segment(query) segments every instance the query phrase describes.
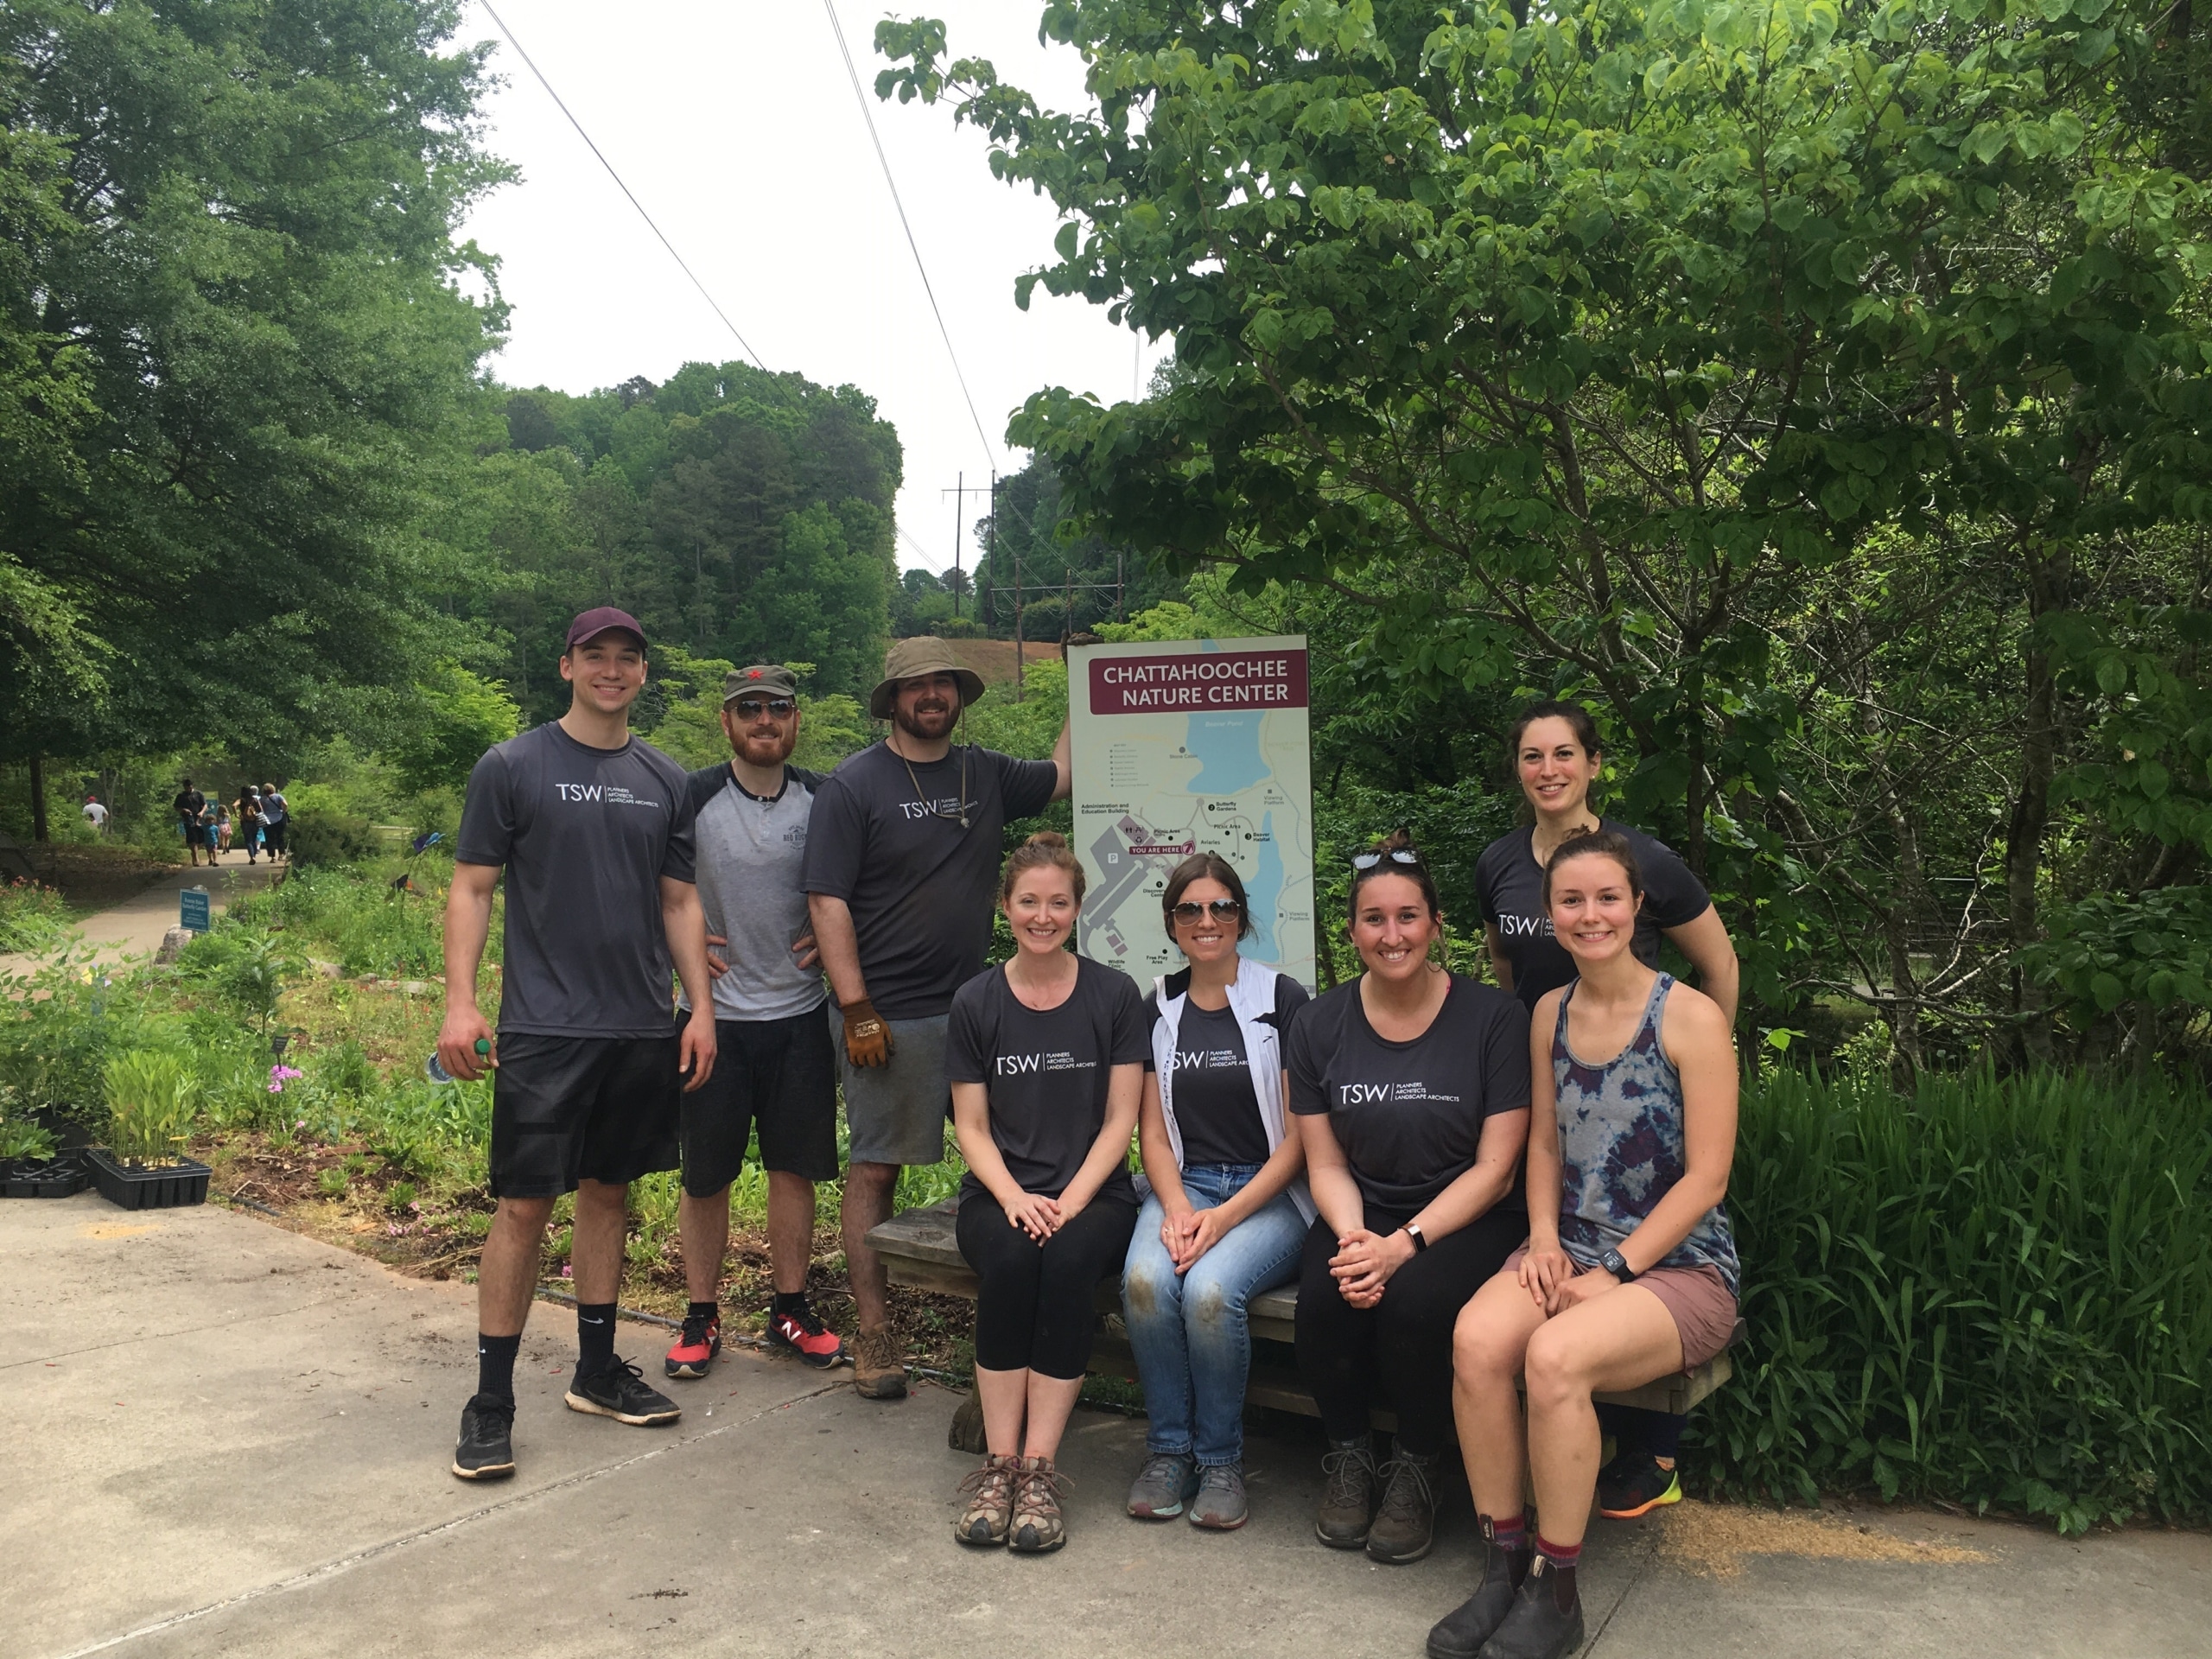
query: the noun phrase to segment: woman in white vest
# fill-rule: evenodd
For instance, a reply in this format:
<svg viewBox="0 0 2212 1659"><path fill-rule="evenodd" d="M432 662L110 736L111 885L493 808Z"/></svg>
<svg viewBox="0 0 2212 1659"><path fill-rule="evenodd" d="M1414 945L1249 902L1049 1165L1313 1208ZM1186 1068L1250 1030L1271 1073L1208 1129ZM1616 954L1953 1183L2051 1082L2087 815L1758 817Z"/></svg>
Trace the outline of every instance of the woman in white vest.
<svg viewBox="0 0 2212 1659"><path fill-rule="evenodd" d="M1294 1280L1314 1208L1305 1186L1300 1137L1287 1131L1282 1033L1307 995L1296 980L1240 957L1237 944L1253 930L1240 877L1225 860L1206 853L1185 860L1171 875L1161 896L1167 931L1190 966L1160 980L1145 1003L1152 1021L1138 1135L1149 1190L1128 1249L1122 1287L1126 1319L1147 1404L1147 1456L1127 1501L1132 1516L1160 1521L1184 1515L1202 1529L1234 1529L1247 1519L1241 1429L1250 1354L1247 1306L1253 1295Z"/></svg>

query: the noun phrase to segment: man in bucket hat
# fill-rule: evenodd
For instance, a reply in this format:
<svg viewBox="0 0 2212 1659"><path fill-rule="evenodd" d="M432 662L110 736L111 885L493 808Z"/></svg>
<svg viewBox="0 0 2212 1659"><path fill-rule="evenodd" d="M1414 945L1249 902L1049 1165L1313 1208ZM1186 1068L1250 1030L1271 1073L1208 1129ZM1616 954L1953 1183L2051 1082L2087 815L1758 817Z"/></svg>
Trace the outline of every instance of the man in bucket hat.
<svg viewBox="0 0 2212 1659"><path fill-rule="evenodd" d="M864 1236L889 1215L900 1167L941 1160L949 1092L943 1065L945 1033L954 991L984 968L1005 822L1029 817L1070 793L1069 734L1064 724L1050 761L1029 761L950 741L962 709L982 694L983 683L940 639L925 635L895 643L870 700L870 714L893 724L885 740L846 760L817 792L803 874L821 957L836 1001L829 1018L840 1051L850 1142L841 1221L861 1330L855 1359L856 1391L869 1398L896 1399L906 1391L903 1360L888 1329L886 1269Z"/></svg>

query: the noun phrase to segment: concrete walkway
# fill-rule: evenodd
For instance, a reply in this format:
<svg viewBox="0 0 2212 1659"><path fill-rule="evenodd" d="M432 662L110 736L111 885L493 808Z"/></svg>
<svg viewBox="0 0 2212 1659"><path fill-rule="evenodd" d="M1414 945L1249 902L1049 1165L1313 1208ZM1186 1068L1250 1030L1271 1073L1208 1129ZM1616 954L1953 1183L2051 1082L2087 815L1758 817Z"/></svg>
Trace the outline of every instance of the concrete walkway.
<svg viewBox="0 0 2212 1659"><path fill-rule="evenodd" d="M1236 1655L1417 1657L1428 1624L1467 1593L1475 1542L1461 1496L1430 1560L1388 1570L1313 1542L1318 1446L1259 1439L1249 1449L1255 1521L1236 1535L1133 1523L1116 1511L1141 1447L1140 1422L1080 1412L1063 1459L1074 1480L1069 1547L1048 1559L963 1550L950 1536L953 1488L969 1465L944 1444L954 1397L928 1386L898 1405L861 1402L841 1379L740 1351L702 1382L671 1385L687 1409L672 1429L630 1429L561 1408L574 1327L563 1311L540 1305L518 1368L518 1479L473 1487L446 1472L458 1409L474 1385L472 1291L412 1281L251 1217L213 1208L130 1215L87 1195L66 1202L0 1201L0 1371L11 1401L0 1428L7 1478L0 1506L0 1650L20 1659L111 1651L128 1656L589 1655L652 1646L693 1653L890 1659L892 1656ZM1596 1525L1584 1573L1593 1653L1605 1659L1790 1656L2111 1656L2204 1654L2212 1624L2212 1539L2152 1532L2064 1542L2043 1531L1915 1513L1819 1518L1686 1504L1640 1523ZM664 1331L625 1326L620 1348L657 1376Z"/></svg>
<svg viewBox="0 0 2212 1659"><path fill-rule="evenodd" d="M110 965L129 956L149 956L159 948L166 931L180 920L180 893L200 885L208 888L212 910L219 915L232 897L266 887L281 868L264 858L249 866L243 851L233 851L217 865L174 869L158 876L137 895L124 904L100 911L76 924L86 944L97 948L96 961ZM21 955L0 955L0 975L29 973L38 965L38 958Z"/></svg>

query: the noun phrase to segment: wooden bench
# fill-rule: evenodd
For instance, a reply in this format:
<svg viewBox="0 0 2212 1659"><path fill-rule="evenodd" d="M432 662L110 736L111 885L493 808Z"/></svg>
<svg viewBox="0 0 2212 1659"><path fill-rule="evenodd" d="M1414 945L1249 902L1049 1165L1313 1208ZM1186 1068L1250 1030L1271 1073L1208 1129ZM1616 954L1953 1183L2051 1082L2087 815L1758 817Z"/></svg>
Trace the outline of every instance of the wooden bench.
<svg viewBox="0 0 2212 1659"><path fill-rule="evenodd" d="M903 1211L868 1231L866 1242L882 1257L893 1284L974 1301L979 1290L976 1277L959 1252L955 1232L957 1200L949 1198L931 1206ZM1596 1395L1601 1402L1683 1415L1733 1376L1730 1356L1725 1351L1689 1372L1662 1378L1636 1389ZM1094 1299L1101 1325L1090 1364L1092 1372L1135 1381L1137 1370L1122 1319L1119 1269L1101 1280ZM1319 1411L1294 1368L1255 1355L1246 1395L1249 1402L1315 1417ZM1250 1333L1256 1338L1287 1344L1294 1342L1297 1289L1294 1284L1262 1293L1247 1306ZM981 1452L981 1415L971 1397L955 1421L951 1442L957 1450ZM1395 1426L1392 1414L1377 1411L1376 1426L1387 1431ZM1739 1320L1734 1340L1740 1340L1745 1328Z"/></svg>

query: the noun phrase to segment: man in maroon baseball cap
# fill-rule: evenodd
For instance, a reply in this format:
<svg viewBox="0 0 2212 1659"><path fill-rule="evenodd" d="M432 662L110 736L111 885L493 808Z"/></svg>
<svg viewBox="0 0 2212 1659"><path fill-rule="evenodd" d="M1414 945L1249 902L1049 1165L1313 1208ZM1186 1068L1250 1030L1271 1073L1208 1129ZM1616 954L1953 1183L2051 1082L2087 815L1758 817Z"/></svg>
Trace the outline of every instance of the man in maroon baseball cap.
<svg viewBox="0 0 2212 1659"><path fill-rule="evenodd" d="M678 1168L682 1093L709 1080L718 1046L703 915L696 884L694 816L683 767L628 731L628 713L647 680L645 633L633 616L612 607L588 610L571 622L558 670L573 690L565 715L492 747L472 772L460 827L446 918L446 1011L436 1048L440 1066L458 1079L493 1073L488 1185L498 1207L479 1262L479 1387L465 1408L451 1469L464 1479L512 1475L513 1366L541 1268L542 1247L556 1198L575 1193L572 1259L580 1355L565 1400L569 1408L634 1426L671 1422L680 1412L613 1351L615 1303L623 1268L628 1185L647 1174ZM479 1009L475 994L494 892L504 870L506 896L501 1001L496 1034ZM672 1014L671 977L681 978L690 1014Z"/></svg>

